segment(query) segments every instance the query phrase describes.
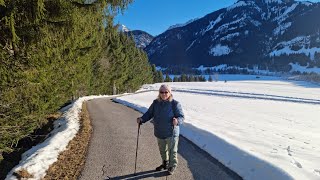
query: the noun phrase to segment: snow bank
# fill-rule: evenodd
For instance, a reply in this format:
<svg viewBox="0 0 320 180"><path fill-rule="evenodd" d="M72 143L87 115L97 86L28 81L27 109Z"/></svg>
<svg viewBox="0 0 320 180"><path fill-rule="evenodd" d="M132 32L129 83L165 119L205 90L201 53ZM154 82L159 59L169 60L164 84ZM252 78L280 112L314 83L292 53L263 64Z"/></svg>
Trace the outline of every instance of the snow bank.
<svg viewBox="0 0 320 180"><path fill-rule="evenodd" d="M34 177L29 179L40 179L44 177L50 165L57 161L59 154L65 150L68 144L76 135L78 131L80 126L79 119L80 119L79 114L81 111L83 102L92 99L98 98L109 97L110 96L88 96L80 98L73 103L62 109L63 116L54 122L54 130L50 133L50 137L43 142L33 147L29 150L22 154L22 159L19 164L12 169L7 175L6 180L17 180L17 177L12 174L22 169L27 171Z"/></svg>

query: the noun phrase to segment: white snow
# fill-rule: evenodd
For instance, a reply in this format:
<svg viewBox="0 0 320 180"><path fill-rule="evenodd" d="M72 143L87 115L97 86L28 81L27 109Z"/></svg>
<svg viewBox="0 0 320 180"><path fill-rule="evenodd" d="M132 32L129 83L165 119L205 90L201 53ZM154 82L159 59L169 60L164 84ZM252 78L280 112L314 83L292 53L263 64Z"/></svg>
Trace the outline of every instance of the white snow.
<svg viewBox="0 0 320 180"><path fill-rule="evenodd" d="M184 136L206 151L225 165L236 172L245 179L320 179L320 134L318 128L320 124L320 86L300 81L284 81L277 77L265 76L260 76L258 81L254 75L218 75L217 79L228 81L212 82L182 83L169 83L173 88L174 98L181 102L186 116L181 132ZM19 164L11 170L6 179L17 179L11 173L24 169L34 176L33 180L45 177L45 171L58 159L58 154L64 150L69 142L76 134L79 129L79 115L83 102L94 98L111 97L109 96L89 96L80 98L72 104L62 109L63 117L54 123L54 129L47 140L24 153ZM142 112L146 111L152 101L157 95L160 84L144 85L139 94L125 94L117 100ZM220 69L228 66L220 65Z"/></svg>
<svg viewBox="0 0 320 180"><path fill-rule="evenodd" d="M217 45L213 47L209 50L209 54L214 56L218 56L227 55L231 52L233 51L227 46L225 44L224 46L220 44L217 44Z"/></svg>
<svg viewBox="0 0 320 180"><path fill-rule="evenodd" d="M292 50L290 47L286 46L281 49L272 51L269 55L271 56L269 57L276 56L280 56L284 54L288 55L293 54L305 54L306 56L310 56L311 61L312 60L315 60L315 53L320 53L320 48L316 47L308 48L304 47L298 50Z"/></svg>
<svg viewBox="0 0 320 180"><path fill-rule="evenodd" d="M290 13L294 11L299 4L299 2L292 4L291 6L286 8L284 12L275 18L273 21L277 21L278 27L275 28L273 32L275 36L276 35L280 35L284 34L284 33L292 24L292 22L285 22L287 18L288 18ZM280 11L279 9L278 11Z"/></svg>
<svg viewBox="0 0 320 180"><path fill-rule="evenodd" d="M252 4L252 2L238 1L238 2L228 7L227 6L227 11L229 11L239 7L247 6Z"/></svg>
<svg viewBox="0 0 320 180"><path fill-rule="evenodd" d="M290 6L291 7L286 8L285 12L284 12L279 16L274 19L274 20L279 22L280 23L286 20L289 16L290 12L294 11L295 9L299 4L300 3L295 3Z"/></svg>
<svg viewBox="0 0 320 180"><path fill-rule="evenodd" d="M283 42L278 43L273 49L277 49L268 54L271 56L279 56L284 54L288 55L293 54L305 54L306 56L310 56L311 61L312 60L315 60L315 53L320 53L320 47L314 47L310 48L310 36L299 36L289 41ZM298 50L292 50L291 48L295 46L302 47Z"/></svg>
<svg viewBox="0 0 320 180"><path fill-rule="evenodd" d="M291 65L291 69L290 72L299 72L304 73L302 72L312 73L312 72L320 74L320 67L316 67L302 66L300 64L296 63L291 63L288 65Z"/></svg>
<svg viewBox="0 0 320 180"><path fill-rule="evenodd" d="M147 51L148 56L149 56L153 55L156 51L157 50L150 48L152 49L149 49L148 53Z"/></svg>
<svg viewBox="0 0 320 180"><path fill-rule="evenodd" d="M119 23L118 31L123 32L129 32L130 30L124 25L120 25Z"/></svg>
<svg viewBox="0 0 320 180"><path fill-rule="evenodd" d="M221 64L221 65L210 67L206 67L202 65L195 69L202 71L204 71L209 68L209 69L214 70L219 70L224 69L228 67L226 64Z"/></svg>
<svg viewBox="0 0 320 180"><path fill-rule="evenodd" d="M283 35L288 28L292 25L292 22L288 22L283 24L279 24L279 26L274 29L273 32L274 35Z"/></svg>
<svg viewBox="0 0 320 180"><path fill-rule="evenodd" d="M304 1L303 2L299 2L302 4L306 6L309 6L314 4L312 2Z"/></svg>
<svg viewBox="0 0 320 180"><path fill-rule="evenodd" d="M283 16L288 16L289 13L295 10L295 9L299 4L299 2L293 4L288 8L286 10L282 15Z"/></svg>
<svg viewBox="0 0 320 180"><path fill-rule="evenodd" d="M268 13L264 12L261 14L261 19L266 20L268 20L270 18L271 14L272 13Z"/></svg>
<svg viewBox="0 0 320 180"><path fill-rule="evenodd" d="M263 11L262 10L260 7L255 4L255 2L251 1L239 1L234 4L228 7L227 6L227 11L230 11L236 8L242 7L245 6L250 6L254 8L259 12Z"/></svg>
<svg viewBox="0 0 320 180"><path fill-rule="evenodd" d="M261 26L262 24L262 23L256 20L250 19L250 22L257 27Z"/></svg>
<svg viewBox="0 0 320 180"><path fill-rule="evenodd" d="M145 48L152 40L152 38L147 36L144 34L139 34L141 35L136 35L134 36L134 40L137 45L137 47L141 48Z"/></svg>
<svg viewBox="0 0 320 180"><path fill-rule="evenodd" d="M6 180L17 180L16 176L13 175L13 173L23 169L28 171L33 177L32 179L42 179L45 175L50 165L57 161L59 153L65 150L70 140L74 138L79 129L79 114L81 111L82 105L85 101L96 98L108 97L110 96L89 96L80 98L76 101L70 105L62 109L63 116L61 118L54 122L54 130L50 133L50 137L43 142L33 147L22 155L22 159L17 166L16 166L7 174Z"/></svg>
<svg viewBox="0 0 320 180"><path fill-rule="evenodd" d="M277 44L276 46L281 46L279 45L286 46L301 45L301 44L304 45L310 45L310 36L299 36L293 39L288 41L284 41Z"/></svg>
<svg viewBox="0 0 320 180"><path fill-rule="evenodd" d="M185 51L188 51L193 45L196 40L193 40L191 44L189 45Z"/></svg>
<svg viewBox="0 0 320 180"><path fill-rule="evenodd" d="M185 120L180 133L228 167L236 172L246 180L257 179L263 180L303 179L315 180L320 178L320 120L320 87L309 83L297 81L284 81L274 78L262 77L258 80L243 80L247 76L229 76L227 83L222 82L170 83L173 89L174 98L181 103L185 113ZM119 97L117 101L132 107L144 113L157 95L160 84L144 85L143 90L148 90L142 93Z"/></svg>
<svg viewBox="0 0 320 180"><path fill-rule="evenodd" d="M158 71L162 70L160 71L165 70L168 68L159 67L161 66L156 66L156 70Z"/></svg>
<svg viewBox="0 0 320 180"><path fill-rule="evenodd" d="M208 26L207 26L205 30L201 30L201 34L203 35L207 32L211 30L214 26L222 20L222 18L223 14L220 14L216 20L212 21L210 21Z"/></svg>
<svg viewBox="0 0 320 180"><path fill-rule="evenodd" d="M250 73L252 73L258 75L272 75L274 76L278 74L277 72L273 72L268 70L262 70L260 69L256 66L253 67L253 69L247 68L249 67L243 68L242 68L238 66L229 66L226 64L221 64L216 66L210 67L206 67L202 65L197 68L193 68L202 71L203 73L208 69L216 71L223 70L237 69L238 70L245 70Z"/></svg>
<svg viewBox="0 0 320 180"><path fill-rule="evenodd" d="M229 26L237 24L245 21L246 17L247 16L243 17L242 17L236 20L229 23L226 23L222 25L218 28L215 30L215 34L217 34L226 33L228 30ZM243 25L240 24L238 28L242 27ZM230 28L229 30L231 30Z"/></svg>
<svg viewBox="0 0 320 180"><path fill-rule="evenodd" d="M240 33L238 32L234 33L232 33L225 36L219 39L222 40L220 41L227 40L229 41L236 37L240 36Z"/></svg>
<svg viewBox="0 0 320 180"><path fill-rule="evenodd" d="M181 39L181 34L179 33L176 35L177 39Z"/></svg>
<svg viewBox="0 0 320 180"><path fill-rule="evenodd" d="M265 3L276 3L280 4L283 3L283 0L264 0Z"/></svg>

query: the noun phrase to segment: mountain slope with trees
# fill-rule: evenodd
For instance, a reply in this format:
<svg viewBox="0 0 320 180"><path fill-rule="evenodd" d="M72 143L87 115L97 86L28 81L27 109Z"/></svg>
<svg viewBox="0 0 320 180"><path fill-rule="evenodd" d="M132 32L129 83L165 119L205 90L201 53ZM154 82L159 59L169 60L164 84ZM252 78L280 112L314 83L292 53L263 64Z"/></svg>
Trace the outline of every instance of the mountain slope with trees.
<svg viewBox="0 0 320 180"><path fill-rule="evenodd" d="M128 35L133 37L136 44L138 48L144 49L152 40L154 37L148 33L144 31L138 30L135 30L127 32Z"/></svg>
<svg viewBox="0 0 320 180"><path fill-rule="evenodd" d="M310 67L316 66L320 68L320 21L317 20L320 13L320 3L305 2L290 0L278 0L274 1L266 0L238 0L235 4L211 13L184 26L170 29L156 37L153 40L145 49L148 55L150 62L162 67L179 66L198 67L201 65L209 67L224 64L252 69L255 67L262 69L274 71L290 71L292 63Z"/></svg>

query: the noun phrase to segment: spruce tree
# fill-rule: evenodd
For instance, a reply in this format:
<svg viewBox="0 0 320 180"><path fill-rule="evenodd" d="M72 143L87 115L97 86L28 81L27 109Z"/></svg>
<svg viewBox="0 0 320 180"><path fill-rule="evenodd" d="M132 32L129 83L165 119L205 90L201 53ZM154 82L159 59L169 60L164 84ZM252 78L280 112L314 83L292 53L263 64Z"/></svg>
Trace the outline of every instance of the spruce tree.
<svg viewBox="0 0 320 180"><path fill-rule="evenodd" d="M194 75L190 75L190 82L194 82L195 80L195 79Z"/></svg>
<svg viewBox="0 0 320 180"><path fill-rule="evenodd" d="M172 80L168 74L169 73L166 73L165 80L163 81L168 82L172 82Z"/></svg>
<svg viewBox="0 0 320 180"><path fill-rule="evenodd" d="M152 64L152 69L153 77L153 81L154 83L159 82L158 76L159 78L158 73L159 72L157 72L155 64Z"/></svg>
<svg viewBox="0 0 320 180"><path fill-rule="evenodd" d="M0 0L1 17L0 22L0 102L0 126L5 128L0 128L0 162L3 153L12 151L21 138L26 137L35 130L47 122L46 116L56 111L63 105L81 96L93 94L111 94L114 83L119 92L135 91L143 84L152 82L152 70L145 53L134 46L134 41L123 34L119 34L113 24L113 14L123 10L132 0L95 1L90 4L86 4L81 0L68 1L52 0L48 1L38 0L30 2L23 0Z"/></svg>
<svg viewBox="0 0 320 180"><path fill-rule="evenodd" d="M186 74L182 74L181 77L181 82L187 82L187 75Z"/></svg>
<svg viewBox="0 0 320 180"><path fill-rule="evenodd" d="M161 70L159 70L158 73L157 77L158 83L160 83L164 82L164 79L163 74Z"/></svg>

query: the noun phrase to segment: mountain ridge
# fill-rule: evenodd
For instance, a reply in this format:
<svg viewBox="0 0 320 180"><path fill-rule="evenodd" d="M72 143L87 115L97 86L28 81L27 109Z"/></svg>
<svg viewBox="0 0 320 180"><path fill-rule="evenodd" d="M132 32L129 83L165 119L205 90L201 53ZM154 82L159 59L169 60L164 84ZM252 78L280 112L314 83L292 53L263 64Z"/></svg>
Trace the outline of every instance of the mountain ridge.
<svg viewBox="0 0 320 180"><path fill-rule="evenodd" d="M137 47L141 49L143 49L151 42L154 37L150 34L144 31L140 30L131 30L133 31L125 32L129 35L133 36L133 38Z"/></svg>
<svg viewBox="0 0 320 180"><path fill-rule="evenodd" d="M303 2L299 2L292 0L261 0L257 1L247 0L240 0L230 6L213 12L182 27L167 30L153 39L153 40L145 49L148 55L150 62L163 67L175 65L182 65L196 67L200 65L211 66L222 64L238 65L243 67L253 65L257 65L264 69L272 69L278 71L290 71L290 63L299 63L306 66L309 62L310 67L316 65L320 68L320 40L319 35L320 23L315 21L320 13L320 3Z"/></svg>
<svg viewBox="0 0 320 180"><path fill-rule="evenodd" d="M118 30L119 32L127 34L128 36L132 36L134 40L136 45L138 48L143 49L151 42L154 37L150 34L144 31L140 30L130 30L129 28L122 24L118 24Z"/></svg>

